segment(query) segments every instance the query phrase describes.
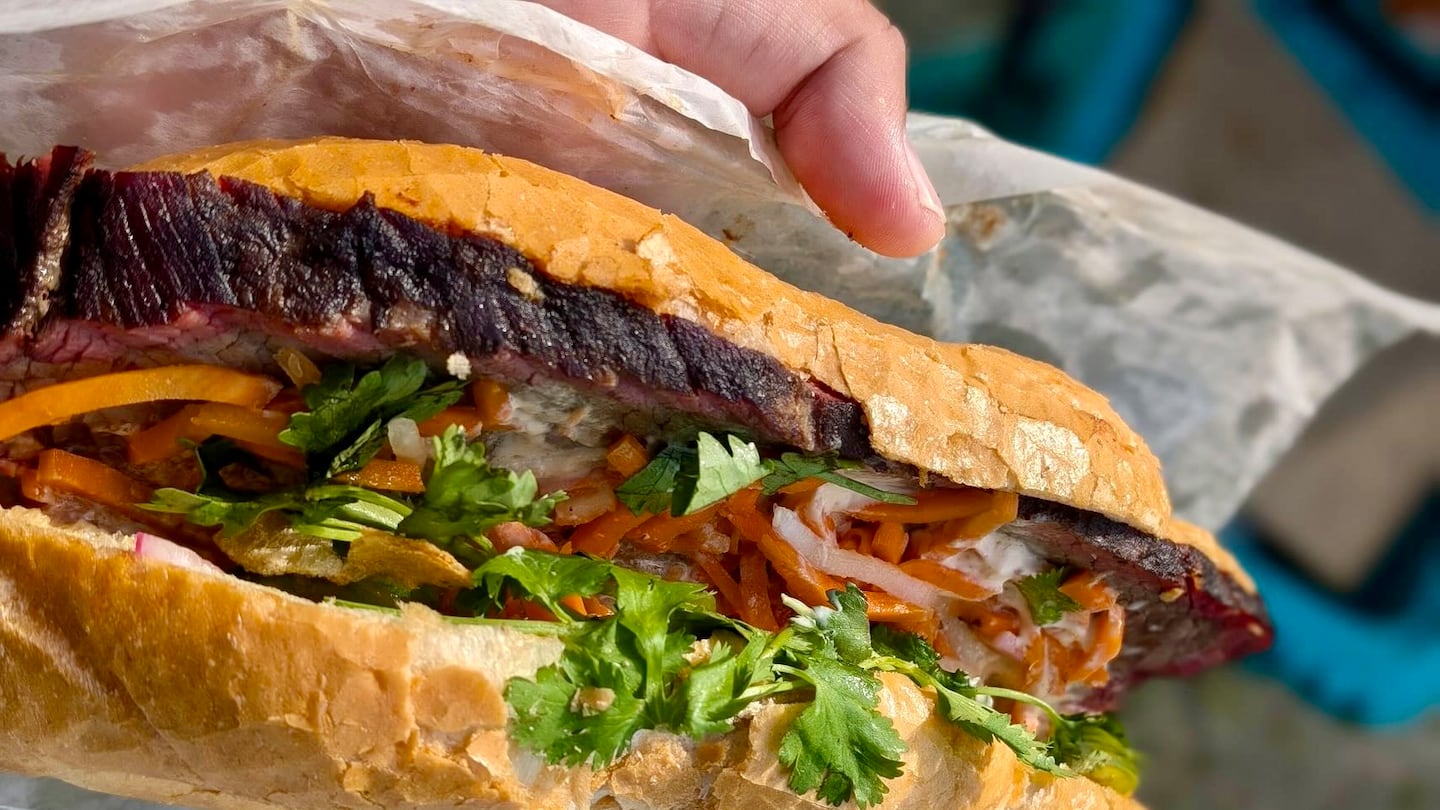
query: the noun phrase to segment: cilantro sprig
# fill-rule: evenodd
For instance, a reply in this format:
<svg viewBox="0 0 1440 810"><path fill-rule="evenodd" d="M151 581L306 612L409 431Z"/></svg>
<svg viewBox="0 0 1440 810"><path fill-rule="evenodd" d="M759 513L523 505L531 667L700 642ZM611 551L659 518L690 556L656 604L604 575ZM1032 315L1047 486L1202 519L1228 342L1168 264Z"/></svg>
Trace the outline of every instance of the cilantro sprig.
<svg viewBox="0 0 1440 810"><path fill-rule="evenodd" d="M360 486L319 482L260 495L232 490L221 483L218 472L231 463L244 463L245 457L223 440L206 442L195 449L204 476L196 492L162 487L143 508L182 515L195 525L220 527L223 533L233 536L253 526L266 514L280 515L289 528L307 535L343 542L353 541L364 529L377 529L431 542L454 551L456 538L478 539L499 523L517 521L532 527L547 525L556 504L565 498L563 491L540 497L533 473L491 467L486 463L482 443L467 443L461 430L453 425L433 440L436 456L425 474L425 492L418 498L386 495ZM465 559L478 563L472 554Z"/></svg>
<svg viewBox="0 0 1440 810"><path fill-rule="evenodd" d="M234 536L253 526L267 513L281 514L289 527L303 534L343 542L353 541L367 528L393 532L411 511L409 503L361 487L346 485L320 485L278 492L254 498L197 493L171 488L156 489L153 501L140 506L148 510L182 515L190 522L200 526L219 527L226 536Z"/></svg>
<svg viewBox="0 0 1440 810"><path fill-rule="evenodd" d="M327 366L320 381L304 388L301 393L307 409L292 415L289 426L278 435L281 441L305 453L311 472L317 477L328 478L363 467L384 445L386 423L397 416L423 421L460 400L463 393L463 383L453 380L426 387L428 366L419 359L396 355L380 367L358 376L354 366L344 363Z"/></svg>
<svg viewBox="0 0 1440 810"><path fill-rule="evenodd" d="M567 497L563 491L539 497L537 480L530 470L520 473L487 465L483 443L468 443L461 429L451 425L443 434L432 439L434 458L425 482L425 491L416 507L396 528L399 533L445 544L457 537L478 537L502 522L517 521L528 526L546 526L556 505Z"/></svg>
<svg viewBox="0 0 1440 810"><path fill-rule="evenodd" d="M837 625L801 621L774 635L716 613L713 596L698 584L667 581L601 561L514 548L475 571L477 587L532 599L575 628L565 634L566 649L560 660L529 679L511 679L505 697L516 716L516 740L555 763L607 765L627 749L630 740L640 729L664 729L698 738L732 729L735 716L746 706L765 697L804 690L811 701L797 714L781 743L780 758L791 770L790 784L799 794L813 791L835 805L853 797L862 808L877 803L885 793L884 780L899 775L904 744L888 720L877 711L879 680L852 660L857 654ZM614 614L604 619L581 620L560 603L571 594L612 597ZM698 656L701 636L710 638Z"/></svg>
<svg viewBox="0 0 1440 810"><path fill-rule="evenodd" d="M813 793L833 805L853 799L860 808L880 803L886 794L886 781L900 774L905 745L892 724L878 711L879 672L894 672L935 690L941 714L975 736L1009 745L1023 763L1060 776L1080 771L1100 781L1135 771L1122 734L1111 720L1058 715L1035 697L974 684L967 675L942 669L939 654L923 638L868 622L865 595L854 586L830 592L828 605L813 607L785 598L794 616L781 632L769 633L716 613L713 597L698 584L666 581L601 560L516 548L490 560L475 571L475 601L495 605L512 596L530 600L554 613L565 648L559 662L541 669L533 679L512 678L504 695L515 716L515 740L554 763L606 765L624 753L639 729L663 729L697 738L729 731L742 709L758 700L786 693L800 705L781 739L778 755L797 794ZM1056 743L1046 743L990 705L986 698L1003 697L1043 705L1056 729ZM614 613L601 619L572 613L563 600L570 595L607 599ZM1105 782L1123 788L1123 778Z"/></svg>
<svg viewBox="0 0 1440 810"><path fill-rule="evenodd" d="M675 516L691 515L759 481L765 494L771 494L786 486L812 477L855 491L878 501L911 505L915 500L905 495L889 492L844 475L839 471L861 467L857 462L843 460L834 454L815 455L787 452L775 459L762 459L757 446L734 435L725 435L725 442L707 432L699 432L692 446L682 443L670 444L653 458L651 462L616 488L616 497L634 514L671 512Z"/></svg>
<svg viewBox="0 0 1440 810"><path fill-rule="evenodd" d="M1050 571L1021 578L1015 581L1015 585L1028 604L1034 622L1038 625L1052 624L1061 620L1065 614L1081 610L1081 606L1072 598L1060 590L1060 585L1070 572L1065 566Z"/></svg>

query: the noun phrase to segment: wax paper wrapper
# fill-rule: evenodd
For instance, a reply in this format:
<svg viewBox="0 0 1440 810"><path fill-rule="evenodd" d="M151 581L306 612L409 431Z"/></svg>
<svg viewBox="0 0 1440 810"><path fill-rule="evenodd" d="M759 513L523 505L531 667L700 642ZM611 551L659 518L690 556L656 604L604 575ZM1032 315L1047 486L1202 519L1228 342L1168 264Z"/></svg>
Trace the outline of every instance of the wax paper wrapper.
<svg viewBox="0 0 1440 810"><path fill-rule="evenodd" d="M0 2L0 149L13 156L43 154L54 143L76 143L97 151L101 165L120 167L163 153L231 140L334 134L461 143L532 159L677 213L789 281L835 297L879 318L946 340L991 342L1055 364L1106 394L1162 459L1178 513L1211 528L1225 521L1269 464L1289 445L1322 399L1373 352L1417 329L1440 331L1438 308L1388 293L1321 259L1151 190L1001 141L969 122L916 115L910 133L950 213L948 235L936 250L915 260L883 259L851 243L824 221L779 160L770 130L715 86L536 5L510 0L403 0L180 2L172 0ZM52 784L20 780L0 784L0 802L29 807L78 807L101 801Z"/></svg>

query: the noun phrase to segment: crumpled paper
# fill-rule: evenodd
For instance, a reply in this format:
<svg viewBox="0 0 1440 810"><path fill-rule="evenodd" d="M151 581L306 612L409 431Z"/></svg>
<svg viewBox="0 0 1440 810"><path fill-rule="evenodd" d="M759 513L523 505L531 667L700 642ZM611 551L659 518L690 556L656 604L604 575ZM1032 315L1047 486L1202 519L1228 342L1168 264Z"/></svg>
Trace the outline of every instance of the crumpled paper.
<svg viewBox="0 0 1440 810"><path fill-rule="evenodd" d="M949 212L949 233L938 249L916 260L885 259L858 247L826 224L779 159L770 129L710 83L536 5L509 0L66 0L0 0L0 150L14 156L45 153L53 143L76 143L97 151L101 165L122 166L164 153L229 140L333 134L460 143L529 158L675 212L773 272L888 321L946 340L990 342L1054 363L1106 394L1162 459L1178 513L1211 528L1229 518L1259 476L1292 441L1323 398L1372 353L1417 329L1440 333L1440 308L1388 293L1321 259L1241 226L1118 178L1004 142L966 121L914 115L909 130ZM0 800L33 806L74 806L75 796L51 803L0 787Z"/></svg>

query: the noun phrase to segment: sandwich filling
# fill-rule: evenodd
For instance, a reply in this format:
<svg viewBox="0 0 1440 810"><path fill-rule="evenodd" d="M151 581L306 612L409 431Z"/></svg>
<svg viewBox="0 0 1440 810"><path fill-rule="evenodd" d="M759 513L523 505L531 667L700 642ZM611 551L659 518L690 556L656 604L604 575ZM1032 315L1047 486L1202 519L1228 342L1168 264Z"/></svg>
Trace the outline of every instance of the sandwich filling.
<svg viewBox="0 0 1440 810"><path fill-rule="evenodd" d="M1079 692L1104 683L1123 642L1125 611L1102 575L1049 563L1012 527L1019 502L1015 494L974 489L754 442L735 434L702 432L674 441L601 428L589 408L550 386L436 378L421 360L399 356L367 371L343 363L320 368L305 354L286 349L275 356L281 379L199 364L117 372L42 387L0 403L0 432L13 503L44 508L54 517L136 534L136 555L268 583L308 597L379 610L418 601L457 621L499 621L544 634L569 626L582 662L606 646L578 627L650 622L652 639L631 629L647 676L636 681L571 661L507 691L524 742L554 761L605 763L624 751L636 730L662 728L699 737L729 729L746 706L759 699L835 701L871 729L854 743L880 746L871 764L836 761L800 740L838 730L803 712L796 724L791 785L834 801L877 802L898 761L898 739L876 711L873 669L900 671L946 695L955 721L986 739L1000 739L1036 768L1086 773L1126 792L1135 786L1135 765L1113 720L1077 713ZM664 594L664 611L631 593L637 587ZM645 662L646 643L669 652ZM825 678L862 683L848 692ZM716 693L693 694L717 677Z"/></svg>

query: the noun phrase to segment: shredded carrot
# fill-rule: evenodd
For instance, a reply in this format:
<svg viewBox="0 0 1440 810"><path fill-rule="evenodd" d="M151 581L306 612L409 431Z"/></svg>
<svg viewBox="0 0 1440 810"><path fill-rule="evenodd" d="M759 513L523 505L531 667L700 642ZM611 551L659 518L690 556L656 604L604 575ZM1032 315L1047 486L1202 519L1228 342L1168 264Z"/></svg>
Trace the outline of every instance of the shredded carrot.
<svg viewBox="0 0 1440 810"><path fill-rule="evenodd" d="M578 594L570 594L559 599L558 603L578 616L583 617L590 616L589 611L582 597Z"/></svg>
<svg viewBox="0 0 1440 810"><path fill-rule="evenodd" d="M785 583L790 593L810 605L825 605L827 591L840 587L835 580L819 571L799 556L796 550L778 536L769 522L758 510L759 490L749 489L732 496L722 505L722 511L743 537L755 543Z"/></svg>
<svg viewBox="0 0 1440 810"><path fill-rule="evenodd" d="M589 554L604 558L612 557L617 549L621 539L649 518L649 514L635 515L622 506L607 514L576 529L569 539L575 552Z"/></svg>
<svg viewBox="0 0 1440 810"><path fill-rule="evenodd" d="M266 403L280 391L280 384L268 378L216 366L200 365L186 365L133 370L59 383L31 391L0 403L0 442L33 428L61 423L75 416L106 408L160 401L183 400L222 402L243 407L256 408Z"/></svg>
<svg viewBox="0 0 1440 810"><path fill-rule="evenodd" d="M196 437L190 420L199 408L195 404L183 407L174 414L147 428L130 435L127 439L127 451L130 464L146 464L181 454L188 449L182 440L196 441L204 436Z"/></svg>
<svg viewBox="0 0 1440 810"><path fill-rule="evenodd" d="M938 647L941 643L939 618L934 611L909 603L882 591L867 591L867 616L871 621L895 625L901 629L920 635Z"/></svg>
<svg viewBox="0 0 1440 810"><path fill-rule="evenodd" d="M745 621L767 631L778 632L779 625L775 618L769 595L769 581L766 558L761 554L753 550L741 556L739 585L741 602L736 606Z"/></svg>
<svg viewBox="0 0 1440 810"><path fill-rule="evenodd" d="M699 553L706 551L707 535L703 532L704 526L681 533L672 540L669 547L669 552L685 555L691 557ZM714 549L707 549L713 553Z"/></svg>
<svg viewBox="0 0 1440 810"><path fill-rule="evenodd" d="M966 600L979 601L994 595L994 591L977 583L962 572L948 567L930 559L917 559L903 562L899 566L905 573L949 591Z"/></svg>
<svg viewBox="0 0 1440 810"><path fill-rule="evenodd" d="M705 554L697 554L696 559L705 577L737 613L744 609L744 602L741 597L741 586L728 572L721 561L711 555Z"/></svg>
<svg viewBox="0 0 1440 810"><path fill-rule="evenodd" d="M1023 661L1024 665L1023 690L1031 693L1047 691L1053 680L1057 670L1063 667L1065 656L1064 647L1049 633L1037 633L1028 646Z"/></svg>
<svg viewBox="0 0 1440 810"><path fill-rule="evenodd" d="M870 620L894 623L910 621L922 621L933 613L928 609L918 606L882 591L866 591L868 605L867 614Z"/></svg>
<svg viewBox="0 0 1440 810"><path fill-rule="evenodd" d="M340 482L380 490L417 494L425 491L420 467L412 463L377 458L372 460L359 470L342 474L334 479Z"/></svg>
<svg viewBox="0 0 1440 810"><path fill-rule="evenodd" d="M289 425L290 416L282 412L243 407L221 403L208 403L198 407L191 418L191 422L197 434L205 436L216 435L279 449L296 449L279 441L278 434Z"/></svg>
<svg viewBox="0 0 1440 810"><path fill-rule="evenodd" d="M901 558L919 559L928 556L932 548L943 543L943 524L939 526L918 526L910 527L907 533L908 537L906 547Z"/></svg>
<svg viewBox="0 0 1440 810"><path fill-rule="evenodd" d="M899 565L908 544L908 537L902 524L890 522L878 524L872 542L872 551L875 556L889 563Z"/></svg>
<svg viewBox="0 0 1440 810"><path fill-rule="evenodd" d="M133 512L136 505L150 500L153 494L151 487L101 462L57 449L46 449L39 454L35 482L35 486L70 492L100 504Z"/></svg>
<svg viewBox="0 0 1440 810"><path fill-rule="evenodd" d="M49 503L53 498L53 492L47 487L43 486L39 483L37 471L32 468L26 468L20 472L19 477L21 493L27 499L40 503Z"/></svg>
<svg viewBox="0 0 1440 810"><path fill-rule="evenodd" d="M277 349L274 354L275 361L297 389L302 389L320 381L322 377L321 371L315 363L303 353L289 346Z"/></svg>
<svg viewBox="0 0 1440 810"><path fill-rule="evenodd" d="M919 491L915 496L916 503L908 505L877 502L869 504L854 513L856 518L872 521L889 521L905 523L937 523L978 514L990 507L995 493L987 490L971 488L937 488Z"/></svg>
<svg viewBox="0 0 1440 810"><path fill-rule="evenodd" d="M1061 585L1059 590L1077 602L1084 609L1091 612L1107 610L1115 604L1117 598L1112 589L1105 585L1101 575L1085 572L1081 572L1074 575Z"/></svg>
<svg viewBox="0 0 1440 810"><path fill-rule="evenodd" d="M1102 683L1108 680L1107 664L1119 654L1122 647L1125 621L1125 612L1123 607L1116 605L1111 607L1103 613L1092 616L1091 648L1088 654L1077 666L1075 671L1069 676L1073 680L1094 683Z"/></svg>
<svg viewBox="0 0 1440 810"><path fill-rule="evenodd" d="M650 551L662 552L670 549L673 542L679 535L697 529L701 526L714 520L721 507L717 504L688 515L676 517L665 512L650 518L633 533L632 538L636 545Z"/></svg>
<svg viewBox="0 0 1440 810"><path fill-rule="evenodd" d="M161 460L178 454L186 449L181 440L197 442L216 434L232 439L240 446L258 456L289 466L300 468L305 467L305 457L300 451L279 441L277 434L288 425L289 415L281 411L256 409L222 403L185 406L175 414L148 428L131 435L126 441L130 463L142 464Z"/></svg>
<svg viewBox="0 0 1440 810"><path fill-rule="evenodd" d="M857 523L852 525L839 534L838 543L840 547L866 554L870 553L869 547L874 531L872 526Z"/></svg>
<svg viewBox="0 0 1440 810"><path fill-rule="evenodd" d="M430 418L417 423L418 433L425 438L442 435L446 429L453 425L458 426L467 433L474 431L477 427L485 426L485 421L479 410L473 407L453 406L444 409Z"/></svg>
<svg viewBox="0 0 1440 810"><path fill-rule="evenodd" d="M644 446L634 436L626 434L609 448L606 455L608 466L617 473L628 478L643 469L649 462L648 454Z"/></svg>
<svg viewBox="0 0 1440 810"><path fill-rule="evenodd" d="M1020 628L1020 620L1016 613L1008 609L994 607L990 604L971 601L956 602L954 608L958 617L975 625L978 634L987 639L992 639L1004 632L1017 632Z"/></svg>
<svg viewBox="0 0 1440 810"><path fill-rule="evenodd" d="M503 384L495 380L482 378L471 384L472 399L482 421L484 427L493 429L503 427L508 424L511 413L508 393Z"/></svg>
<svg viewBox="0 0 1440 810"><path fill-rule="evenodd" d="M617 501L611 488L605 481L589 486L567 488L567 498L556 506L553 519L554 524L558 526L574 526L586 524L601 517L617 508Z"/></svg>
<svg viewBox="0 0 1440 810"><path fill-rule="evenodd" d="M779 489L778 492L783 495L800 495L812 492L817 489L825 482L819 478L813 477L800 480Z"/></svg>
<svg viewBox="0 0 1440 810"><path fill-rule="evenodd" d="M970 516L958 518L947 523L943 532L945 536L958 539L978 539L1015 520L1018 513L1018 494L1009 492L994 492L991 503L985 510Z"/></svg>

